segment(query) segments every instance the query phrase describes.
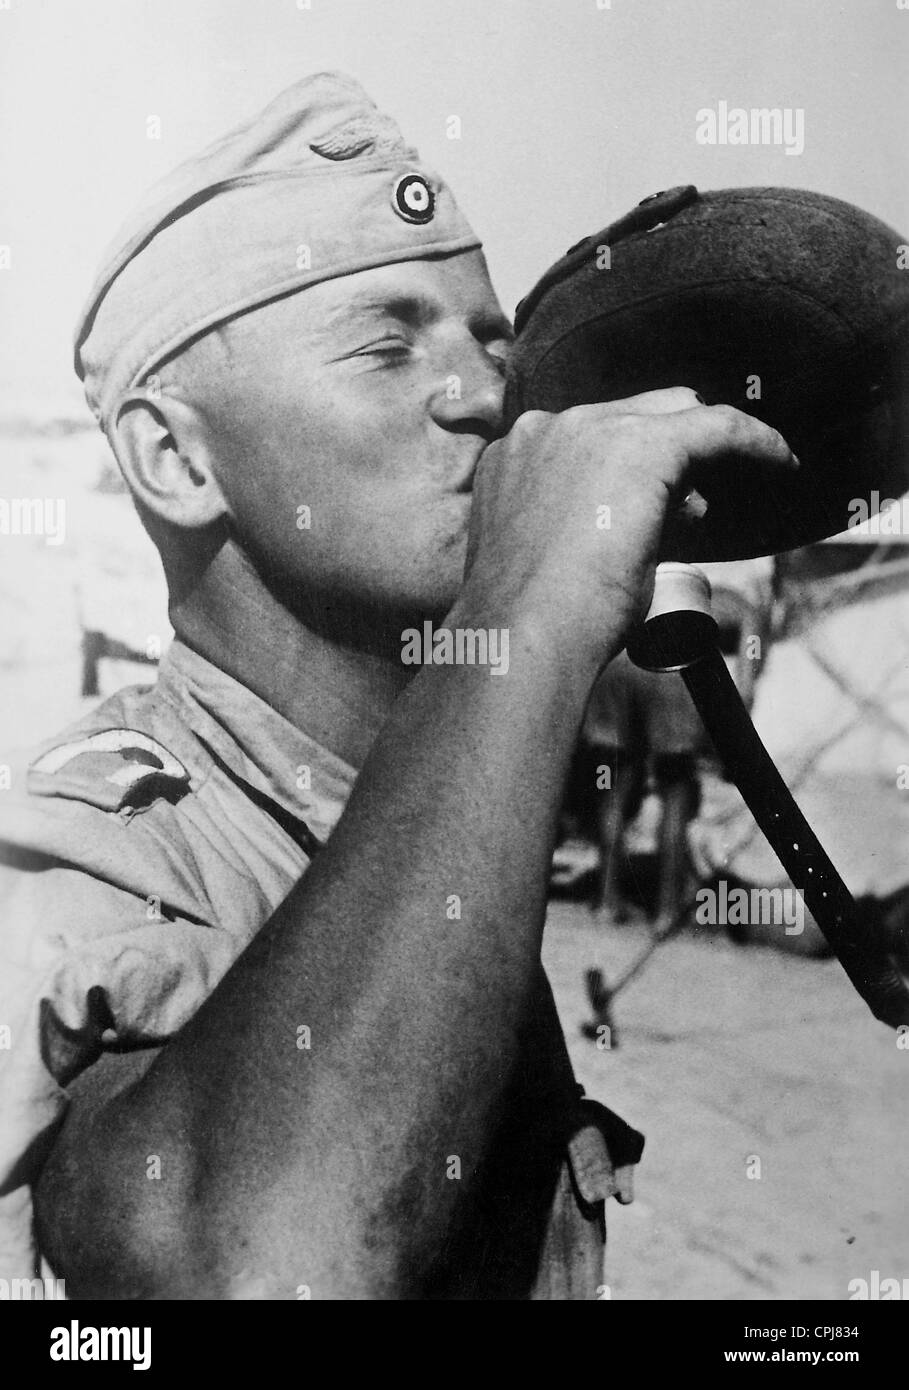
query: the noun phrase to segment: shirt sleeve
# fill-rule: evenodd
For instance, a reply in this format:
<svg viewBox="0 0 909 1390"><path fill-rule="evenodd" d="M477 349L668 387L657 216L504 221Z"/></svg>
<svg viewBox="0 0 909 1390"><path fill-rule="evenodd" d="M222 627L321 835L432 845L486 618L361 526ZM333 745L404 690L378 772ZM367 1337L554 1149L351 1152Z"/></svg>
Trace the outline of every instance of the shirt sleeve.
<svg viewBox="0 0 909 1390"><path fill-rule="evenodd" d="M187 917L174 913L167 894L145 893L83 869L44 851L5 850L0 865L0 1242L0 1278L34 1278L39 1255L33 1240L31 1190L50 1131L61 1121L67 1101L66 1086L111 1044L155 1045L167 1040L192 1016L237 954L241 944L199 912Z"/></svg>

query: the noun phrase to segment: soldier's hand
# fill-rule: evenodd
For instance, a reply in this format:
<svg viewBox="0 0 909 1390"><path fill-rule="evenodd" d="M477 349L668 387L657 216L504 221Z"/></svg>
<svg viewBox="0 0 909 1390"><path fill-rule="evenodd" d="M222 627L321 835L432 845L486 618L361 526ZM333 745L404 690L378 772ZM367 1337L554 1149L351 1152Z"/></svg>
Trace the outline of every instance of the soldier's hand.
<svg viewBox="0 0 909 1390"><path fill-rule="evenodd" d="M599 649L619 646L628 626L643 616L649 603L666 510L681 503L692 466L730 458L792 468L798 463L782 436L766 424L729 406L706 406L692 390L675 387L607 404L579 406L557 414L533 411L521 415L507 436L491 444L482 455L474 482L464 590L482 608L491 599L497 613L529 614L535 621L572 628L573 639Z"/></svg>

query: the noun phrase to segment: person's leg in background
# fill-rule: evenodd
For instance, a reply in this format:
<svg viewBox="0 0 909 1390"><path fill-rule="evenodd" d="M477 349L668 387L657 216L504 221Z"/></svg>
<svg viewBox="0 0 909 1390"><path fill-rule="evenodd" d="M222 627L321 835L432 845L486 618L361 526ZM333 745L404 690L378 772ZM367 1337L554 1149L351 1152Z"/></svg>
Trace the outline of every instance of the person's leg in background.
<svg viewBox="0 0 909 1390"><path fill-rule="evenodd" d="M658 883L654 928L660 934L669 927L686 902L690 862L687 841L687 826L698 810L700 795L696 757L705 737L697 712L679 675L675 673L654 673L637 670L635 674L637 696L646 722L654 785L661 803L661 815L658 836Z"/></svg>
<svg viewBox="0 0 909 1390"><path fill-rule="evenodd" d="M697 812L699 801L699 790L696 772L696 761L693 753L659 755L654 760L654 775L662 804L658 844L659 873L656 912L654 926L658 934L667 930L684 904L688 895L689 857L687 843L687 827Z"/></svg>
<svg viewBox="0 0 909 1390"><path fill-rule="evenodd" d="M622 878L625 865L624 844L625 830L640 806L644 791L645 772L642 739L643 730L634 709L634 669L624 651L604 669L594 686L585 715L582 739L587 750L588 772L594 797L592 835L598 850L598 862L592 906L620 923L630 916L629 906L622 888Z"/></svg>
<svg viewBox="0 0 909 1390"><path fill-rule="evenodd" d="M645 787L645 762L631 749L614 746L591 750L597 759L598 788L596 826L596 839L599 857L593 901L594 908L607 914L618 923L628 921L631 908L621 885L626 865L624 842L625 832L641 804Z"/></svg>

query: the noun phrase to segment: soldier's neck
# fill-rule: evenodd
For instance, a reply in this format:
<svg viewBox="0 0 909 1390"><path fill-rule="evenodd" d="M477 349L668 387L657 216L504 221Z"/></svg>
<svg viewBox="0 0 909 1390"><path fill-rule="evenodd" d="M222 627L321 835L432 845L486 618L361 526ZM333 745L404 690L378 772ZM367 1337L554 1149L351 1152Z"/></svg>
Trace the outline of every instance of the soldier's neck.
<svg viewBox="0 0 909 1390"><path fill-rule="evenodd" d="M380 626L367 615L356 616L321 603L303 618L270 590L241 553L227 545L191 590L171 604L170 615L176 634L193 649L247 687L298 728L356 768L362 764L394 701L410 679L410 669L400 662L400 623Z"/></svg>

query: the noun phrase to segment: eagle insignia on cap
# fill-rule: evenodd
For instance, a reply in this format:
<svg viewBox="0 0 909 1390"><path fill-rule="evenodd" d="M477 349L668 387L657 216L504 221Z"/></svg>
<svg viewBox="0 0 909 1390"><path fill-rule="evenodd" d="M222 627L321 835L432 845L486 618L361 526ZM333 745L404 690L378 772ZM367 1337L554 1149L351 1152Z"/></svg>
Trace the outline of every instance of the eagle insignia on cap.
<svg viewBox="0 0 909 1390"><path fill-rule="evenodd" d="M331 161L344 161L366 154L400 158L405 152L405 146L400 131L393 120L375 111L368 114L356 116L336 127L320 138L311 140L308 147L314 152Z"/></svg>
<svg viewBox="0 0 909 1390"><path fill-rule="evenodd" d="M396 213L406 221L416 224L425 224L432 220L435 208L435 195L428 181L420 174L410 173L397 180L393 193L392 204Z"/></svg>

